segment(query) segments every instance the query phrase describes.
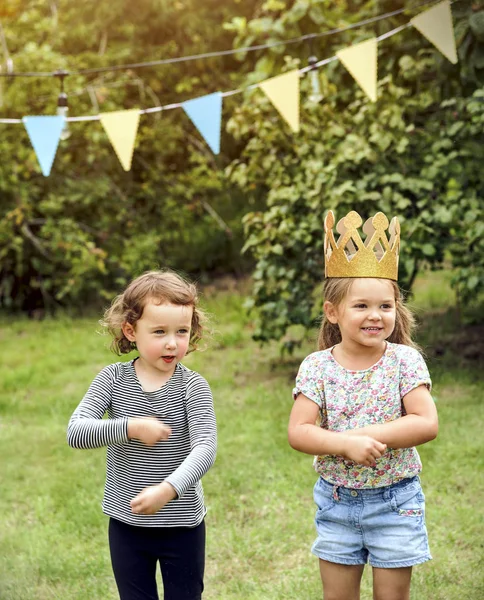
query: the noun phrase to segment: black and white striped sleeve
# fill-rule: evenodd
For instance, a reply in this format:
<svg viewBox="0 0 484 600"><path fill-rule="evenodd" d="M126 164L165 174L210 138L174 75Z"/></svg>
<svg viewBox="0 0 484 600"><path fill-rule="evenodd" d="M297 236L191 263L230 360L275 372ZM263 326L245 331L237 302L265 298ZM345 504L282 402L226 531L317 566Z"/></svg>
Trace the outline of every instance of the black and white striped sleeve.
<svg viewBox="0 0 484 600"><path fill-rule="evenodd" d="M186 407L190 440L190 452L177 469L165 480L175 488L179 498L205 474L215 462L217 447L217 438L216 421L211 390L206 380L196 372L193 372L187 383Z"/></svg>
<svg viewBox="0 0 484 600"><path fill-rule="evenodd" d="M94 379L84 397L70 418L67 430L67 440L69 445L74 448L83 449L97 448L113 444L127 443L129 440L127 435L128 417L113 419L103 419L104 415L110 406L115 374L114 365L110 365L102 370Z"/></svg>

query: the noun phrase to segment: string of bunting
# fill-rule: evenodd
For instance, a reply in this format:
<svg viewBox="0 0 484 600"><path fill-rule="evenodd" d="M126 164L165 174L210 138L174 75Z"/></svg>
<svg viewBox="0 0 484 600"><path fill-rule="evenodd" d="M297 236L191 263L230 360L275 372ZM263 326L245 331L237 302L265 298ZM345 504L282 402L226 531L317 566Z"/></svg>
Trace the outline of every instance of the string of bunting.
<svg viewBox="0 0 484 600"><path fill-rule="evenodd" d="M243 89L212 93L180 103L144 109L121 110L92 116L66 117L60 115L44 116L26 116L21 119L0 119L0 123L23 123L28 134L44 176L49 176L66 122L100 121L125 171L130 171L139 122L141 115L182 107L214 154L219 154L221 131L223 98L251 89L260 87L295 134L299 131L300 94L299 83L302 75L336 60L341 62L371 101L377 102L377 54L378 42L390 37L411 26L415 28L443 54L453 64L457 63L457 59L450 0L444 0L414 17L406 24L378 37L374 37L339 51L333 56L306 67L289 71Z"/></svg>

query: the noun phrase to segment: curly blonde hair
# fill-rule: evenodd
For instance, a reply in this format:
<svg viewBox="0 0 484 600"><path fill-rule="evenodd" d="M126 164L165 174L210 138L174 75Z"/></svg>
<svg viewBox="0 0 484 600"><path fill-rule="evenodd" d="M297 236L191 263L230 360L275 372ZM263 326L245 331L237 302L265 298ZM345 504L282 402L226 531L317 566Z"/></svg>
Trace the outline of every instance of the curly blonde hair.
<svg viewBox="0 0 484 600"><path fill-rule="evenodd" d="M417 344L412 340L412 333L415 328L415 318L409 309L404 303L403 295L397 283L391 280L383 280L391 283L395 294L396 310L396 314L395 327L388 339L389 342L406 345L421 350ZM348 293L354 280L353 278L327 278L323 285L323 292L324 300L329 302L337 307L344 299ZM338 325L330 322L325 315L323 315L318 338L318 349L323 350L332 347L341 342L341 333Z"/></svg>
<svg viewBox="0 0 484 600"><path fill-rule="evenodd" d="M188 353L197 349L197 343L201 340L204 329L203 325L206 319L205 313L198 306L199 299L196 286L173 271L167 270L159 270L146 272L133 280L127 287L124 292L115 297L110 307L105 311L104 316L100 323L112 336L111 350L119 355L128 353L136 348L136 344L127 339L122 330L123 324L128 323L134 326L142 316L145 305L151 300L158 304L167 303L183 306L189 306L193 307Z"/></svg>

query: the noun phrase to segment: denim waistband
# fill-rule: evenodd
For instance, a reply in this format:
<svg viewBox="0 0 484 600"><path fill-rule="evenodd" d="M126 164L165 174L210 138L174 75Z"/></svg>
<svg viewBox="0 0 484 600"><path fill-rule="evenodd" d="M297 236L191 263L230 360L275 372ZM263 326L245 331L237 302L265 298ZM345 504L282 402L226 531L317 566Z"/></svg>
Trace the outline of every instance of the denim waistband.
<svg viewBox="0 0 484 600"><path fill-rule="evenodd" d="M341 497L351 499L361 498L368 500L389 499L393 490L416 486L416 488L420 487L420 480L418 476L413 477L404 479L390 485L376 488L350 488L339 486L327 481L321 477L319 478L320 483L327 491L332 493L334 499L338 501Z"/></svg>

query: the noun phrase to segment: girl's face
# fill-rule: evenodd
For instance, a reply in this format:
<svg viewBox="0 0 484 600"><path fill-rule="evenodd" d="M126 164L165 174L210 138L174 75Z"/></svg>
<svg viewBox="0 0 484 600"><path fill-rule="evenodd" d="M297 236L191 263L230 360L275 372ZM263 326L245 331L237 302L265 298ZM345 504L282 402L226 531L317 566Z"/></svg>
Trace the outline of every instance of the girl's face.
<svg viewBox="0 0 484 600"><path fill-rule="evenodd" d="M338 306L325 302L324 306L325 314L331 323L338 324L342 339L342 346L348 350L359 351L366 349L384 349L386 340L394 330L396 315L396 304L394 288L391 281L371 278L359 278L354 280L346 296Z"/></svg>
<svg viewBox="0 0 484 600"><path fill-rule="evenodd" d="M189 346L193 307L167 303L157 304L149 299L144 308L141 318L133 325L125 323L123 327L124 334L130 341L135 342L140 356L139 360L144 371L156 377L161 376L171 377L178 362L180 362L186 354Z"/></svg>

